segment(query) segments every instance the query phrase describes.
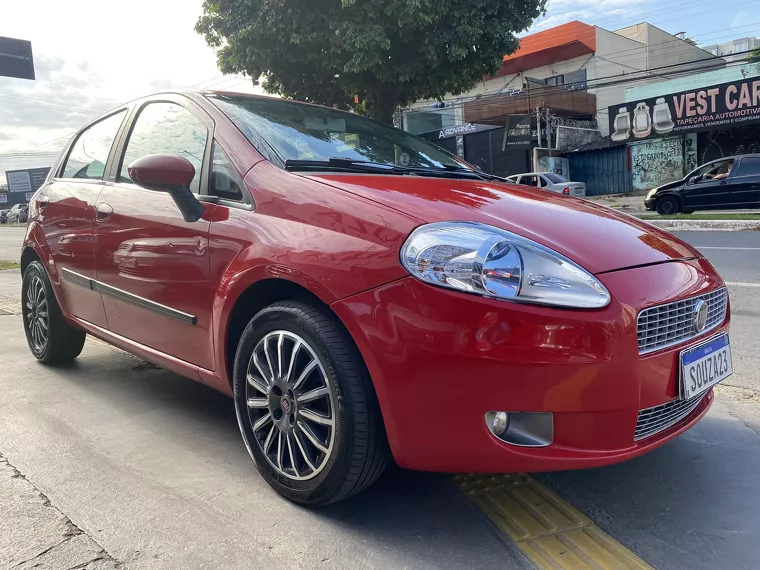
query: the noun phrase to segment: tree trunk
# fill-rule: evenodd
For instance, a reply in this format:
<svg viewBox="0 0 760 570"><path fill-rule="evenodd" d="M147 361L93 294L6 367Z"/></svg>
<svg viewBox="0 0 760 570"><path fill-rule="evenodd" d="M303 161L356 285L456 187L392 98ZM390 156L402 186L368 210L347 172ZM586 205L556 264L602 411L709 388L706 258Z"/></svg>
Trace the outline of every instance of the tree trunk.
<svg viewBox="0 0 760 570"><path fill-rule="evenodd" d="M393 92L381 90L375 103L372 113L372 117L376 120L382 123L393 125L393 115L395 108L395 98Z"/></svg>

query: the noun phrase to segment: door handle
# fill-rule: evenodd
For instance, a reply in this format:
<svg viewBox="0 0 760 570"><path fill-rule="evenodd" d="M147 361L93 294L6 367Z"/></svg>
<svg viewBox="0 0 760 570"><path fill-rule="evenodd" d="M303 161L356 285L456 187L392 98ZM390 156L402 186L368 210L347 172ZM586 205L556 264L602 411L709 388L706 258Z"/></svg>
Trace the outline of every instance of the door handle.
<svg viewBox="0 0 760 570"><path fill-rule="evenodd" d="M101 223L105 222L109 220L113 212L113 208L109 204L105 203L101 203L96 206L95 219L96 222Z"/></svg>
<svg viewBox="0 0 760 570"><path fill-rule="evenodd" d="M726 180L722 180L718 183L721 185L725 185L729 182Z"/></svg>

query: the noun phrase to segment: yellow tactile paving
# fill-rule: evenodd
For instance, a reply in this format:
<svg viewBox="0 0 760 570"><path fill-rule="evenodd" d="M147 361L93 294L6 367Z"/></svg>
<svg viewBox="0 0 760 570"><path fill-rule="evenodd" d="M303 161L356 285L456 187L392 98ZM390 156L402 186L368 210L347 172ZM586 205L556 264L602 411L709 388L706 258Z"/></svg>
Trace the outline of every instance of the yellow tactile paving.
<svg viewBox="0 0 760 570"><path fill-rule="evenodd" d="M566 570L591 569L596 570L652 570L651 566L597 527L583 514L546 487L524 474L496 475L470 475L455 475L454 480L460 490L488 516L501 531L505 533L539 569Z"/></svg>

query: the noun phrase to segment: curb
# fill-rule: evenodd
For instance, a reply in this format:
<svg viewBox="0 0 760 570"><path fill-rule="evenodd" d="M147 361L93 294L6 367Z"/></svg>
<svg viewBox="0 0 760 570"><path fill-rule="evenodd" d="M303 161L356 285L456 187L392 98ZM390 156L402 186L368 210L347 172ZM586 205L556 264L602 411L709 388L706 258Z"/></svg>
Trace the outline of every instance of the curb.
<svg viewBox="0 0 760 570"><path fill-rule="evenodd" d="M662 229L672 231L760 231L760 220L656 220L652 220L645 218L638 218L638 219Z"/></svg>

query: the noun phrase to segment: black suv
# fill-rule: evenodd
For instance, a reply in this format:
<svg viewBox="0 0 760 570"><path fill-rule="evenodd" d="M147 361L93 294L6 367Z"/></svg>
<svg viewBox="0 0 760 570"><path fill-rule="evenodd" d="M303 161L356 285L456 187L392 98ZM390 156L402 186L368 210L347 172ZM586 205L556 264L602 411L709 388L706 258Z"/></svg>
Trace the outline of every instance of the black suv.
<svg viewBox="0 0 760 570"><path fill-rule="evenodd" d="M656 210L660 215L676 214L680 212L688 213L698 210L760 208L760 154L750 154L723 158L704 164L689 174L682 180L665 184L650 191L645 200L646 210Z"/></svg>

